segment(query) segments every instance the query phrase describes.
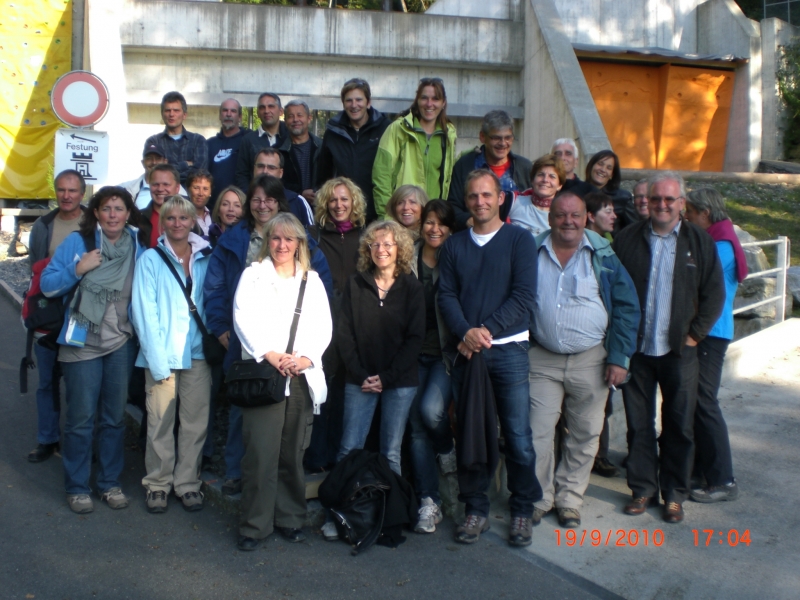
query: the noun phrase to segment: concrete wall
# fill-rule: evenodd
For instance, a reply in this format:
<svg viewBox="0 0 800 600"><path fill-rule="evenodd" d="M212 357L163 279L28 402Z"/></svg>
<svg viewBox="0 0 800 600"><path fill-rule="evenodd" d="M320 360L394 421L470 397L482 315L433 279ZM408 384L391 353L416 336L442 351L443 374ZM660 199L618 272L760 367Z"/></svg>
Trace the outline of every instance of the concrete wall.
<svg viewBox="0 0 800 600"><path fill-rule="evenodd" d="M497 19L524 20L524 0L437 0L433 6L426 11L426 15L446 15L464 17L492 18Z"/></svg>
<svg viewBox="0 0 800 600"><path fill-rule="evenodd" d="M585 165L586 159L598 151L610 147L608 139L571 44L564 31L553 0L525 0L525 65L523 71L525 98L526 139L521 152L533 159L549 151L553 141L561 137L572 137L578 142L581 164Z"/></svg>
<svg viewBox="0 0 800 600"><path fill-rule="evenodd" d="M784 156L783 136L786 109L779 96L777 83L776 72L780 66L781 52L780 47L796 42L800 39L800 27L792 26L785 22L774 18L761 21L762 81L762 99L763 103L762 120L763 133L762 144L762 160L782 160Z"/></svg>
<svg viewBox="0 0 800 600"><path fill-rule="evenodd" d="M697 8L697 29L704 34L698 38L698 54L721 54L730 53L749 60L737 70L732 102L726 151L725 171L754 171L761 159L762 123L761 88L761 49L760 28L758 23L746 18L734 0L709 0Z"/></svg>

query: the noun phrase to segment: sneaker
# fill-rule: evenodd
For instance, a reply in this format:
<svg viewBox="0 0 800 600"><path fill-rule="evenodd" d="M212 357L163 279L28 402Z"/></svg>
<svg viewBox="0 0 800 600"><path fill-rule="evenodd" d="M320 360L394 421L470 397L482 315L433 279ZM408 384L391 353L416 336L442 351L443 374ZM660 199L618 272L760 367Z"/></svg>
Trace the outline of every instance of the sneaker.
<svg viewBox="0 0 800 600"><path fill-rule="evenodd" d="M456 530L455 541L460 543L469 544L477 542L481 534L489 530L490 528L487 518L477 515L467 515L464 522Z"/></svg>
<svg viewBox="0 0 800 600"><path fill-rule="evenodd" d="M575 528L579 527L581 521L579 511L573 508L558 508L557 512L559 523L563 528Z"/></svg>
<svg viewBox="0 0 800 600"><path fill-rule="evenodd" d="M735 501L738 497L738 487L735 480L728 484L717 486L708 486L698 489L693 489L690 493L690 497L693 501L703 503L713 503L725 501Z"/></svg>
<svg viewBox="0 0 800 600"><path fill-rule="evenodd" d="M222 493L225 495L233 495L238 494L242 492L242 478L236 479L227 479L222 486Z"/></svg>
<svg viewBox="0 0 800 600"><path fill-rule="evenodd" d="M321 526L321 531L325 540L328 541L337 541L339 537L338 531L334 522L332 521L327 521Z"/></svg>
<svg viewBox="0 0 800 600"><path fill-rule="evenodd" d="M179 497L185 510L191 512L198 511L203 509L203 504L204 496L202 492L194 491L190 491Z"/></svg>
<svg viewBox="0 0 800 600"><path fill-rule="evenodd" d="M29 462L37 463L45 461L51 456L58 453L59 449L59 443L57 442L50 444L38 444L36 448L29 453L27 458Z"/></svg>
<svg viewBox="0 0 800 600"><path fill-rule="evenodd" d="M418 533L433 533L436 529L436 525L442 521L443 517L441 509L430 497L424 497L420 505L418 522L413 530Z"/></svg>
<svg viewBox="0 0 800 600"><path fill-rule="evenodd" d="M101 500L107 503L110 508L115 509L122 509L128 507L128 500L126 496L119 487L113 487L100 495Z"/></svg>
<svg viewBox="0 0 800 600"><path fill-rule="evenodd" d="M533 515L531 520L533 525L539 525L542 519L549 511L541 508L534 507Z"/></svg>
<svg viewBox="0 0 800 600"><path fill-rule="evenodd" d="M619 473L619 469L607 458L604 457L600 458L596 458L591 471L603 477L611 478L616 477Z"/></svg>
<svg viewBox="0 0 800 600"><path fill-rule="evenodd" d="M83 514L92 512L94 509L92 500L88 494L75 494L73 495L68 495L67 499L69 507L72 511L78 514Z"/></svg>
<svg viewBox="0 0 800 600"><path fill-rule="evenodd" d="M532 540L532 519L525 517L513 517L512 520L509 536L509 545L521 547L530 545Z"/></svg>
<svg viewBox="0 0 800 600"><path fill-rule="evenodd" d="M155 491L147 491L146 502L148 512L155 514L167 512L167 495L165 491L157 490Z"/></svg>
<svg viewBox="0 0 800 600"><path fill-rule="evenodd" d="M448 454L439 454L438 457L439 466L442 474L445 475L457 472L457 457L455 447Z"/></svg>

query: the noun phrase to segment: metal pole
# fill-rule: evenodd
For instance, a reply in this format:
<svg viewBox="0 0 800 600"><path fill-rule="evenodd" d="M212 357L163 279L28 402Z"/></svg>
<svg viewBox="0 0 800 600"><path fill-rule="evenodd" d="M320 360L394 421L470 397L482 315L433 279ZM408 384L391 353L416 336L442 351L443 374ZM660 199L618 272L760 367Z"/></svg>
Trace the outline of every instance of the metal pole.
<svg viewBox="0 0 800 600"><path fill-rule="evenodd" d="M786 306L786 271L788 263L788 238L785 236L778 236L782 243L777 247L777 265L781 270L777 273L776 284L776 295L780 295L777 303L775 319L776 324L784 321Z"/></svg>
<svg viewBox="0 0 800 600"><path fill-rule="evenodd" d="M85 7L85 0L73 0L72 15L72 34L71 67L72 70L83 70L84 44L84 29Z"/></svg>

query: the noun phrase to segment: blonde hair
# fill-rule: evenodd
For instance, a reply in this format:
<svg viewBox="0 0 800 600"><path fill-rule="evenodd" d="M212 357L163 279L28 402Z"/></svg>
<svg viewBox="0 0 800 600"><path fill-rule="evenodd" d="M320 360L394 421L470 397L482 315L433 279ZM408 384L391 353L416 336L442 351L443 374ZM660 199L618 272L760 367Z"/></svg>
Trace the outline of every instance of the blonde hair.
<svg viewBox="0 0 800 600"><path fill-rule="evenodd" d="M396 212L395 212L398 205L408 197L413 195L416 202L422 208L426 205L429 200L427 193L420 187L408 183L397 188L390 198L386 206L386 215L397 222Z"/></svg>
<svg viewBox="0 0 800 600"><path fill-rule="evenodd" d="M222 225L220 218L221 203L224 196L229 192L233 192L238 197L242 211L242 215L240 219L244 217L244 210L247 199L245 193L239 188L233 185L230 185L222 190L218 196L212 212L212 221L218 225Z"/></svg>
<svg viewBox="0 0 800 600"><path fill-rule="evenodd" d="M165 230L166 219L171 213L176 211L180 214L191 217L192 221L196 223L196 208L190 201L178 195L168 196L163 204L159 213L159 223L162 230Z"/></svg>
<svg viewBox="0 0 800 600"><path fill-rule="evenodd" d="M348 190L350 196L352 200L352 210L349 221L356 227L363 227L366 220L366 203L362 191L351 179L344 177L336 177L326 182L316 194L315 207L315 221L323 228L330 218L328 203L333 195L335 188L339 186L345 186Z"/></svg>
<svg viewBox="0 0 800 600"><path fill-rule="evenodd" d="M387 232L392 234L397 245L397 256L394 276L396 277L402 274L407 274L411 272L414 251L414 243L412 235L407 228L394 221L375 221L368 226L361 238L359 248L359 256L356 270L363 272L371 272L375 266L371 254L369 246L373 243L379 233Z"/></svg>
<svg viewBox="0 0 800 600"><path fill-rule="evenodd" d="M263 241L261 249L257 256L258 262L262 262L270 254L269 242L272 236L279 230L290 237L294 237L298 243L296 258L300 264L302 271L307 271L311 270L310 259L310 253L308 245L308 240L306 232L300 221L291 213L277 213L266 225L263 232Z"/></svg>

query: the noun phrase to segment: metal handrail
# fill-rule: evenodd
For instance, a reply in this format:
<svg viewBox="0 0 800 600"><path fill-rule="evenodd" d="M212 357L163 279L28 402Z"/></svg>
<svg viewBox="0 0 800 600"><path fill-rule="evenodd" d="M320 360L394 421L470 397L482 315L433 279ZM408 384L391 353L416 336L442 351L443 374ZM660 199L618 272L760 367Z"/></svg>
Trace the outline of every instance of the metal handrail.
<svg viewBox="0 0 800 600"><path fill-rule="evenodd" d="M790 239L785 236L779 236L778 239L741 243L742 248L753 247L759 247L777 245L777 267L747 274L746 280L776 274L776 295L770 298L739 307L732 311L734 315L742 313L760 306L776 302L775 323L780 323L784 321L786 306L786 289L787 271L790 264Z"/></svg>

